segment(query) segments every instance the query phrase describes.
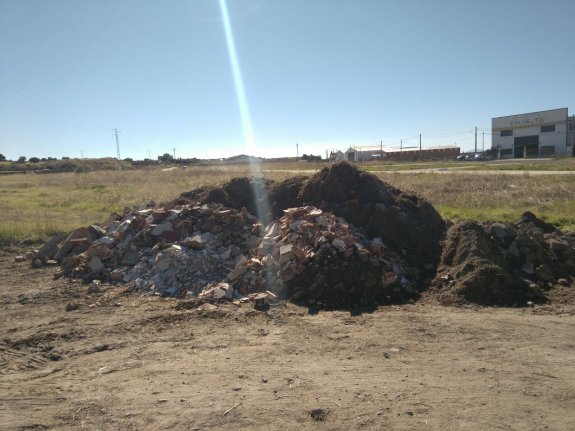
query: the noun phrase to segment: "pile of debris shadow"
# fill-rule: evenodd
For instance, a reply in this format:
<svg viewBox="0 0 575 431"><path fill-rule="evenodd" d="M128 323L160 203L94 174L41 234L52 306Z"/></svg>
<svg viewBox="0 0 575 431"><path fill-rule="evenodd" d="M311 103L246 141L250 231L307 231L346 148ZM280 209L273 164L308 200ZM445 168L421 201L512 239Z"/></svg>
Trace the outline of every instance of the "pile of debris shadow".
<svg viewBox="0 0 575 431"><path fill-rule="evenodd" d="M300 304L329 309L405 302L416 299L430 286L447 302L467 301L487 305L510 305L545 300L544 291L557 282L567 282L575 273L575 237L561 232L530 214L513 224L494 223L481 225L470 221L459 222L449 229L432 205L415 194L402 191L346 163L338 163L309 177L296 176L280 182L251 178L235 178L220 187L203 187L181 194L175 201L159 205L152 203L111 215L107 223L78 229L68 234L56 235L40 249L25 256L35 268L55 264L60 267L55 275L91 281L96 280L124 284L132 291L208 301L254 302L261 305L281 299L289 299Z"/></svg>

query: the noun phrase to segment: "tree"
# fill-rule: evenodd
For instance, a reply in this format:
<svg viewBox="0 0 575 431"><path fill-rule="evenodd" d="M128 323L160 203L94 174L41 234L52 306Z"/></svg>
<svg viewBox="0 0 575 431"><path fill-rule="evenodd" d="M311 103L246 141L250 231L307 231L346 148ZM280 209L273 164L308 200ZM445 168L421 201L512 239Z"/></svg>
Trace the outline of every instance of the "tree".
<svg viewBox="0 0 575 431"><path fill-rule="evenodd" d="M37 157L31 157L29 160L30 163L36 163L40 162L40 159Z"/></svg>
<svg viewBox="0 0 575 431"><path fill-rule="evenodd" d="M0 154L0 161L5 161L6 159L6 157L2 154Z"/></svg>
<svg viewBox="0 0 575 431"><path fill-rule="evenodd" d="M25 163L25 162L27 158L24 156L20 156L17 161L19 163Z"/></svg>
<svg viewBox="0 0 575 431"><path fill-rule="evenodd" d="M164 153L162 156L158 156L158 160L161 162L171 162L173 161L173 157L172 155L168 153Z"/></svg>
<svg viewBox="0 0 575 431"><path fill-rule="evenodd" d="M311 155L303 154L302 159L302 160L311 161L309 162L317 161L321 161L321 156L317 156L310 154Z"/></svg>

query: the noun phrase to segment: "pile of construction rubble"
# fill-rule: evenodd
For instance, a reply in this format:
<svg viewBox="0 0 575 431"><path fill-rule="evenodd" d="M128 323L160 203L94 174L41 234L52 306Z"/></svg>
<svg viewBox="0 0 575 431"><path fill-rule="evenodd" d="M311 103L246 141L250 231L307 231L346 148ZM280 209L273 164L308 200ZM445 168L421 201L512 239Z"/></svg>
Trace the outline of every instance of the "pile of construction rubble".
<svg viewBox="0 0 575 431"><path fill-rule="evenodd" d="M515 224L460 222L449 229L432 205L417 195L401 191L345 162L322 170L309 178L298 176L279 183L249 178L236 178L220 187L203 187L184 193L173 202L124 210L123 215L113 214L107 223L78 229L66 235L56 235L42 249L28 255L33 266L59 265L57 275L89 281L98 280L126 284L131 290L169 296L200 298L208 301L253 299L262 302L276 298L288 298L299 303L327 308L400 302L415 298L430 285L448 301L464 300L487 305L510 305L545 299L544 290L556 282L569 282L575 271L575 236L566 235L529 214Z"/></svg>
<svg viewBox="0 0 575 431"><path fill-rule="evenodd" d="M312 206L285 209L284 216L265 227L244 209L239 211L216 204L180 205L168 210L161 208L142 208L126 212L122 217L112 216L108 225L76 229L65 237L56 236L32 257L32 265L37 267L57 262L60 266L57 276L124 283L134 290L170 296L191 296L210 300L239 299L261 291L273 298L290 297L310 305L337 306L384 301L400 300L417 294L415 284L405 272L405 263L378 238L368 240L357 230L341 219ZM301 284L305 279L315 279L311 285ZM333 286L321 281L334 279Z"/></svg>

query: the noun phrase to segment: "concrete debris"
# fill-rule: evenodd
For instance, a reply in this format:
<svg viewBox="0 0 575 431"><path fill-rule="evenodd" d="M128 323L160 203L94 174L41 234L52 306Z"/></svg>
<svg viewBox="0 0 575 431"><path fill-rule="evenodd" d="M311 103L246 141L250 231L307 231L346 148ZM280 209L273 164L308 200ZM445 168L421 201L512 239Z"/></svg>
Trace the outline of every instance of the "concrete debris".
<svg viewBox="0 0 575 431"><path fill-rule="evenodd" d="M296 300L326 306L345 306L367 302L400 300L416 295L417 276L410 274L405 263L378 238L368 238L342 219L313 206L287 208L282 217L265 226L243 209L239 211L216 204L193 205L185 204L170 208L138 208L111 217L108 225L77 229L59 242L55 240L47 247L31 256L33 265L42 266L53 259L61 266L58 274L87 281L99 280L126 284L132 290L165 296L194 297L209 301L236 300L246 297L258 304L269 304L294 295ZM315 287L308 287L306 280L314 278Z"/></svg>

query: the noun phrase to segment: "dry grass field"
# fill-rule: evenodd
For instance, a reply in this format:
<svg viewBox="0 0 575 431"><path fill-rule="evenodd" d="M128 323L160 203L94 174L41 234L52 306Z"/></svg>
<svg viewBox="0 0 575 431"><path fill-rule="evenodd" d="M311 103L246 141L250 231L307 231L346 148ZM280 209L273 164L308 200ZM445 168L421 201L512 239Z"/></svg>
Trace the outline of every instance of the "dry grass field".
<svg viewBox="0 0 575 431"><path fill-rule="evenodd" d="M217 185L235 177L249 175L249 167L240 165L231 167L189 167L185 169L164 170L157 168L122 171L100 171L81 173L38 174L8 175L0 177L0 199L2 203L2 217L0 223L0 244L43 241L56 232L67 231L87 224L104 222L110 213L120 211L125 207L143 204L152 201L158 203L172 200L181 193L203 185ZM382 171L374 173L387 182L399 188L412 190L429 200L445 218L453 220L467 218L482 221L491 220L510 221L519 217L521 213L528 210L545 220L557 224L567 230L575 230L575 175L511 175L486 173L477 175L424 173L412 172L408 174ZM304 173L309 174L320 166L312 165L264 168L264 176L278 182L298 172L294 168L305 169Z"/></svg>
<svg viewBox="0 0 575 431"><path fill-rule="evenodd" d="M172 200L181 193L203 185L216 185L235 177L249 175L249 166L236 165L231 167L194 167L166 170L158 168L78 173L0 175L0 197L2 204L2 217L0 221L0 244L43 241L56 232L67 231L87 224L104 222L110 213L120 211L124 208L153 201L157 203ZM413 172L408 174L395 172L374 172L383 180L397 187L414 191L429 200L446 219L470 218L480 221L492 220L509 221L517 218L528 209L546 221L557 224L566 230L575 230L575 175L506 175L453 173L449 175ZM263 166L263 173L268 178L279 182L301 170L308 175L322 165L294 165L287 166Z"/></svg>

